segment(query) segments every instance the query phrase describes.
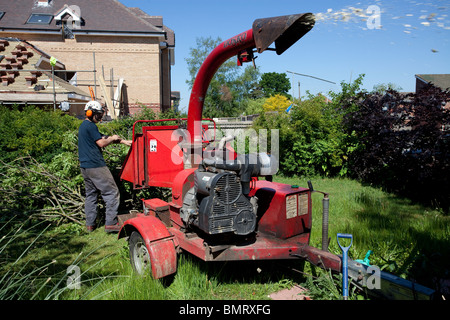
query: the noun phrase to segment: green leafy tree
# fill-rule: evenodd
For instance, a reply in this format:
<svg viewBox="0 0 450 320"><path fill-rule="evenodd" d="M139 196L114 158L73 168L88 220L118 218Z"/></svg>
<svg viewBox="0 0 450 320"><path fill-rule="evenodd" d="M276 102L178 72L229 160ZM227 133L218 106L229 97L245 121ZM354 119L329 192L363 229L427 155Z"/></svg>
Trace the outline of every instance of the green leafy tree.
<svg viewBox="0 0 450 320"><path fill-rule="evenodd" d="M276 94L268 98L263 106L264 111L266 112L277 111L282 112L286 111L291 104L291 101L290 101L284 96L280 94Z"/></svg>
<svg viewBox="0 0 450 320"><path fill-rule="evenodd" d="M379 92L377 93L383 94L387 93L389 91L399 91L403 89L399 86L393 83L390 82L386 84L382 83L373 86L373 93Z"/></svg>
<svg viewBox="0 0 450 320"><path fill-rule="evenodd" d="M282 94L289 97L288 93L291 88L291 85L286 73L281 73L271 72L269 73L264 73L261 77L260 85L266 97L269 97L276 94Z"/></svg>
<svg viewBox="0 0 450 320"><path fill-rule="evenodd" d="M203 112L204 116L209 117L231 116L234 112L236 107L234 100L235 92L233 91L238 72L237 66L236 62L230 59L223 64L216 72L211 81L205 98ZM221 38L214 39L211 37L201 37L196 40L197 47L191 48L189 56L186 60L189 69L190 79L186 81L192 89L197 73L203 62L214 48L222 42Z"/></svg>
<svg viewBox="0 0 450 320"><path fill-rule="evenodd" d="M346 113L358 108L357 104L349 104L356 97L360 97L363 75L351 83L341 82L341 92L330 92L329 96L334 97L332 102L321 94L315 95L309 94L306 99L291 108L290 112L279 111L275 113L261 113L260 117L255 121L255 129L279 129L280 167L280 173L291 176L295 175L302 176L320 175L333 176L347 176L349 158L358 146L358 139L354 133L346 131L341 124ZM342 109L342 104L348 105L350 109Z"/></svg>
<svg viewBox="0 0 450 320"><path fill-rule="evenodd" d="M259 69L249 65L245 68L237 66L236 58L234 57L228 60L217 70L210 83L205 99L203 113L204 117L212 117L235 116L245 113L250 99L259 98L263 96L261 88L259 86L260 74ZM192 88L197 74L202 64L209 54L213 50L223 41L220 38L214 39L210 37L201 37L196 39L196 47L190 49L189 57L186 60L188 67L190 78L185 82Z"/></svg>

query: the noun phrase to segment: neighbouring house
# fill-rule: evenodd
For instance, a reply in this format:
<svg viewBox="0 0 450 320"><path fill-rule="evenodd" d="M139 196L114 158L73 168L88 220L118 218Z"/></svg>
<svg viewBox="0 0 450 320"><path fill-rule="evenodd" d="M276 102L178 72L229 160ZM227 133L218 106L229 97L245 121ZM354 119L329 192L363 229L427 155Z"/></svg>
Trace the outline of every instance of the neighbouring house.
<svg viewBox="0 0 450 320"><path fill-rule="evenodd" d="M171 68L174 64L175 36L173 31L163 24L162 16L151 16L137 8L129 8L115 0L63 0L13 0L15 1L0 1L0 37L18 39L27 43L64 63L66 72L57 73L64 79L77 86L85 95L90 96L90 87L98 99L105 103L111 103L123 114L134 114L144 105L158 112L170 109L176 98L171 91Z"/></svg>
<svg viewBox="0 0 450 320"><path fill-rule="evenodd" d="M430 84L434 85L442 90L450 90L450 74L417 74L415 75L416 81L416 93L423 89L426 85Z"/></svg>
<svg viewBox="0 0 450 320"><path fill-rule="evenodd" d="M416 81L416 93L420 92L423 88L430 84L431 84L439 88L444 91L449 90L450 92L450 74L417 74L415 75ZM444 107L445 108L450 109L450 102L447 102Z"/></svg>

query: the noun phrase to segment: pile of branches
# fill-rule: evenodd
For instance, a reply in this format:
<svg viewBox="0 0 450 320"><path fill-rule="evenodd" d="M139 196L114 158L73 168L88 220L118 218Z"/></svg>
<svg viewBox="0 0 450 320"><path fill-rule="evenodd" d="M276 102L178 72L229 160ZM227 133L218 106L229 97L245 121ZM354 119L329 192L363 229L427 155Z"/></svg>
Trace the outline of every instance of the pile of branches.
<svg viewBox="0 0 450 320"><path fill-rule="evenodd" d="M81 186L73 183L72 177L62 177L48 170L48 168L31 157L22 157L8 163L0 162L0 193L2 196L0 199L0 204L3 215L27 218L32 217L40 219L51 220L56 221L58 224L68 222L74 222L82 225L84 220L84 197L81 192Z"/></svg>

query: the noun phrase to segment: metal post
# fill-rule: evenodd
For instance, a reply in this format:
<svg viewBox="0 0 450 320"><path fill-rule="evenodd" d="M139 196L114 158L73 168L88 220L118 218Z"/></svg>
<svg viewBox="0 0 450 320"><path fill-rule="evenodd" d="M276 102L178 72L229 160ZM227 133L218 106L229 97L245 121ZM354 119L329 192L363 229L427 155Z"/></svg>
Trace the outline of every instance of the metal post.
<svg viewBox="0 0 450 320"><path fill-rule="evenodd" d="M95 52L93 52L93 56L94 70L94 91L96 99L97 97L97 88L96 81L97 83L96 78L96 67Z"/></svg>
<svg viewBox="0 0 450 320"><path fill-rule="evenodd" d="M114 99L114 81L113 68L111 68L110 71L110 95L112 99ZM115 103L113 100L113 106L114 108Z"/></svg>
<svg viewBox="0 0 450 320"><path fill-rule="evenodd" d="M327 251L328 251L328 243L329 243L328 239L328 235L329 215L329 199L328 194L324 194L324 197L322 201L323 202L323 206L322 227L322 250Z"/></svg>
<svg viewBox="0 0 450 320"><path fill-rule="evenodd" d="M52 63L52 74L53 90L53 99L54 111L56 111L56 100L55 83L55 76L54 67Z"/></svg>

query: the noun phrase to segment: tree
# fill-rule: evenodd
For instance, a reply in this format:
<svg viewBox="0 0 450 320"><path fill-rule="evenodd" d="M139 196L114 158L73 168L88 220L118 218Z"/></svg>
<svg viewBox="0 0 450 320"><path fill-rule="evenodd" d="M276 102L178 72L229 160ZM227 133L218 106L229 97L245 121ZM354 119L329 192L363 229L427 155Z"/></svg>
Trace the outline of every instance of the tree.
<svg viewBox="0 0 450 320"><path fill-rule="evenodd" d="M288 93L291 87L290 82L286 74L287 73L281 73L271 72L269 73L264 73L261 78L260 85L266 97L269 97L276 94L281 94L289 97Z"/></svg>
<svg viewBox="0 0 450 320"><path fill-rule="evenodd" d="M401 87L393 83L389 82L388 84L381 83L373 86L373 93L375 93L377 92L381 94L384 94L389 91L401 91L402 89Z"/></svg>
<svg viewBox="0 0 450 320"><path fill-rule="evenodd" d="M278 94L277 94L268 98L263 106L264 111L267 112L277 111L280 112L285 112L291 103L285 96Z"/></svg>
<svg viewBox="0 0 450 320"><path fill-rule="evenodd" d="M207 117L214 117L235 116L244 112L247 105L245 101L252 98L261 96L258 92L258 87L260 75L259 70L249 66L244 69L237 66L236 59L234 56L224 63L217 71L213 77L209 86L204 102L203 115ZM220 38L214 39L210 37L201 37L196 40L197 48L191 48L189 56L186 60L189 69L190 79L186 81L192 89L197 73L203 62L214 48L218 46L222 41Z"/></svg>

